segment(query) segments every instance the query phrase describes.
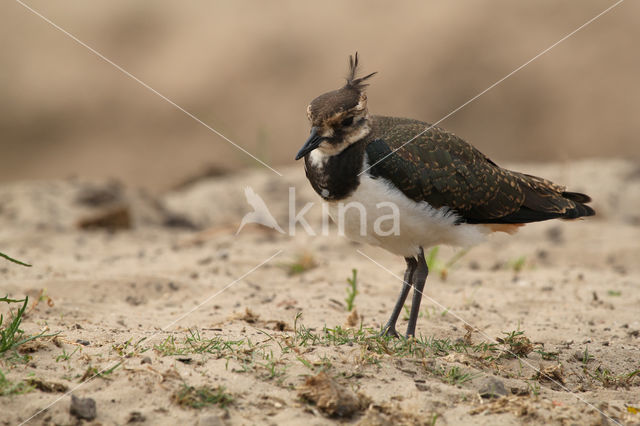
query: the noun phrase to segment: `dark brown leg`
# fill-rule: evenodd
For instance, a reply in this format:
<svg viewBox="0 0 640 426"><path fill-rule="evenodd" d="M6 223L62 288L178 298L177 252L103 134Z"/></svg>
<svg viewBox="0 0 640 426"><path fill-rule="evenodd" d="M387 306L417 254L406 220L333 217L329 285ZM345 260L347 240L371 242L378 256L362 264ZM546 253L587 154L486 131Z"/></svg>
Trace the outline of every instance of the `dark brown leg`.
<svg viewBox="0 0 640 426"><path fill-rule="evenodd" d="M398 318L402 310L412 284L413 275L417 265L416 259L412 258L405 258L407 266L404 276L403 286L402 287L401 292L393 310L390 318L384 327L382 333L384 335L399 337L399 335L395 329Z"/></svg>
<svg viewBox="0 0 640 426"><path fill-rule="evenodd" d="M416 266L413 278L413 291L411 311L406 334L407 338L415 336L416 325L420 310L420 305L423 294L423 290L425 286L426 279L428 275L428 267L424 256L424 252L422 248L420 248L420 252L417 258L417 266Z"/></svg>

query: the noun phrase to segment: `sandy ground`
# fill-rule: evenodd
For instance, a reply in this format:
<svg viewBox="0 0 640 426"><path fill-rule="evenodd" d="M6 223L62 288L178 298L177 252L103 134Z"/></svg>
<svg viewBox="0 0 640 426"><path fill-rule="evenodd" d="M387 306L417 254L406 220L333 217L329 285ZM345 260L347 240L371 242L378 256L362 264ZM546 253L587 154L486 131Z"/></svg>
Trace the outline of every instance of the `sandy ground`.
<svg viewBox="0 0 640 426"><path fill-rule="evenodd" d="M250 224L235 236L241 217L250 210L244 199L244 186L251 186L265 201L284 228L288 211L288 186L295 187L298 207L316 199L298 166L286 169L284 179L261 170L249 170L222 177L202 179L157 198L113 182L76 180L24 182L0 186L0 250L34 264L29 269L0 260L1 294L42 300L30 309L21 327L30 335L44 330L57 335L24 345L19 355L0 358L0 367L9 381L27 381L37 388L22 395L0 396L0 424L72 424L80 421L70 413L71 395L94 400L98 411L93 424L329 424L336 422L359 424L592 424L640 424L631 407L640 407L640 377L629 375L640 368L639 336L640 332L640 169L637 164L615 160L591 160L583 162L512 167L547 177L592 195L598 217L573 223L555 222L527 226L515 236L496 235L447 268L446 278L438 269L429 276L418 330L425 340L412 343L384 342L367 329L378 329L388 316L400 286L404 260L374 248L358 246L336 236L309 236L299 227L294 237ZM121 231L89 230L77 226L118 207L121 213L106 224L133 225ZM196 409L188 391L205 386L223 394ZM356 315L346 310L347 280L356 268L359 294L355 298ZM489 380L501 381L507 395L494 399L480 397ZM307 216L314 229L319 229L321 207L316 202ZM442 247L437 258L445 263L455 252ZM506 333L524 331L510 340ZM454 347L436 350L449 341Z"/></svg>

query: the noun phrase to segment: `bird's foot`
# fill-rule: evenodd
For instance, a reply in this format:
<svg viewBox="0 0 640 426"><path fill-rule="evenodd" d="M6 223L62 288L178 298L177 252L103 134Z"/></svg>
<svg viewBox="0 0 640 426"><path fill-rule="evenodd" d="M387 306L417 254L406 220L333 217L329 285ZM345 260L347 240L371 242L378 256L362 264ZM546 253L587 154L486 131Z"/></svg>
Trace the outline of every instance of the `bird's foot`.
<svg viewBox="0 0 640 426"><path fill-rule="evenodd" d="M380 337L392 337L399 338L400 336L398 332L396 330L394 325L391 325L387 324L385 326L380 334Z"/></svg>
<svg viewBox="0 0 640 426"><path fill-rule="evenodd" d="M405 337L407 340L410 339L415 339L415 326L413 329L409 329L409 327L406 332Z"/></svg>

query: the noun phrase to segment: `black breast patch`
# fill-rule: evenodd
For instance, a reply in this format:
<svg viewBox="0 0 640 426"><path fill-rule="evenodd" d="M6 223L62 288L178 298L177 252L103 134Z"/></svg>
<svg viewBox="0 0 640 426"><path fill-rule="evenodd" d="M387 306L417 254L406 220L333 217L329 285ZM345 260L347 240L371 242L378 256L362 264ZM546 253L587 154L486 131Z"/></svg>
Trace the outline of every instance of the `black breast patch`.
<svg viewBox="0 0 640 426"><path fill-rule="evenodd" d="M364 155L365 141L359 141L348 147L338 154L327 158L324 164L320 165L314 165L310 159L308 153L305 157L305 169L307 177L315 191L324 199L328 201L335 201L345 199L354 192L359 185L360 180L358 175L362 169Z"/></svg>

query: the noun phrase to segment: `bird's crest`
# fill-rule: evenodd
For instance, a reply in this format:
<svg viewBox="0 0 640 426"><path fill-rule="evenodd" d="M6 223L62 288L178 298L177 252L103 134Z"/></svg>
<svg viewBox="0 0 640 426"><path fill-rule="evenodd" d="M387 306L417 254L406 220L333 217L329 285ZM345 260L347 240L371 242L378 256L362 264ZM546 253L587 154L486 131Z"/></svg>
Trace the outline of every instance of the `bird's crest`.
<svg viewBox="0 0 640 426"><path fill-rule="evenodd" d="M364 82L377 73L375 72L367 75L363 77L357 78L359 59L357 52L355 55L349 57L349 72L346 79L346 84L339 89L329 92L323 94L314 99L307 108L307 114L314 126L318 126L333 118L339 122L344 114L349 111L366 109L366 99L365 88L369 85Z"/></svg>
<svg viewBox="0 0 640 426"><path fill-rule="evenodd" d="M348 88L354 89L358 91L362 91L369 84L363 83L378 72L374 72L369 74L363 77L356 78L359 62L358 54L356 51L355 55L349 55L349 72L346 80L347 80L345 87Z"/></svg>

